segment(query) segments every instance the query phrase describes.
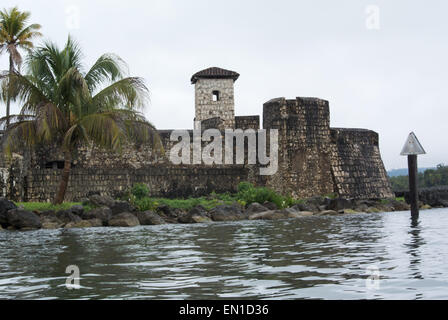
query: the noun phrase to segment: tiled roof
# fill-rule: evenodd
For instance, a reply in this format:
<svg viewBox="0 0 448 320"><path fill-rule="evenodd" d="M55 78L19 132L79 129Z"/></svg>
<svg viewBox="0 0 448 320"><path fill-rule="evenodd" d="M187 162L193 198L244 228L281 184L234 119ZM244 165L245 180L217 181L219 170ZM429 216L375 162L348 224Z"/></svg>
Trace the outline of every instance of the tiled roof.
<svg viewBox="0 0 448 320"><path fill-rule="evenodd" d="M215 67L213 67L201 71L197 73L193 76L191 80L192 84L196 83L198 79L228 79L232 79L235 81L239 78L239 74L233 71L223 69Z"/></svg>

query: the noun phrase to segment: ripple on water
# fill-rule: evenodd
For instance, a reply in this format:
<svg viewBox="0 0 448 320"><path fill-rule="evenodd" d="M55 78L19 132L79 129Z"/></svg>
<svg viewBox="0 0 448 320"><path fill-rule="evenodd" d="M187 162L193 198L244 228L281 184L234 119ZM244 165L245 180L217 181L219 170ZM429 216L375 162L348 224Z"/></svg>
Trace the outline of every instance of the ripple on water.
<svg viewBox="0 0 448 320"><path fill-rule="evenodd" d="M0 232L0 299L203 299L448 299L448 239L445 235L448 228L448 209L422 211L419 224L412 224L408 212L336 217L311 217L303 219L279 221L258 221L194 225L169 225L133 228L37 231L20 233L21 232ZM67 291L65 284L67 275L65 271L68 265L78 265L81 273L81 290ZM379 269L379 287L370 288L366 281L370 275L368 267Z"/></svg>

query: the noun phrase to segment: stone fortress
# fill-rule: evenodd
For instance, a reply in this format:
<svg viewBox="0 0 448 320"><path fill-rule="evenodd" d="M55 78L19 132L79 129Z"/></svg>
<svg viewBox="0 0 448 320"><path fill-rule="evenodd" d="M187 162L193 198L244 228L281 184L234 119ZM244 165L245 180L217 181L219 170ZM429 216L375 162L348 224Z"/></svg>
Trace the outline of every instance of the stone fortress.
<svg viewBox="0 0 448 320"><path fill-rule="evenodd" d="M109 195L117 197L137 183L144 183L148 185L153 196L174 198L206 195L212 192L235 192L240 181L248 181L260 186L267 186L279 192L301 198L337 193L341 197L357 199L377 199L394 197L380 154L378 134L370 130L331 128L329 102L315 98L300 98L292 99L278 98L266 102L263 107L263 130L278 129L279 135L278 173L269 177L257 175L257 165L198 165L174 165L169 160L169 151L174 144L170 139L172 130L158 130L166 153L162 155L158 154L148 145L131 146L120 154L111 153L93 146L82 147L75 156L66 197L66 201L79 201L93 194ZM17 201L51 201L56 193L63 164L62 152L47 146L41 146L32 151L14 155L12 160L0 159L0 190L4 196ZM203 131L208 128L225 129L260 129L260 116L235 116L234 86L240 75L235 72L218 68L209 68L195 74L191 80L195 87L195 124L200 123ZM188 130L191 136L194 130Z"/></svg>

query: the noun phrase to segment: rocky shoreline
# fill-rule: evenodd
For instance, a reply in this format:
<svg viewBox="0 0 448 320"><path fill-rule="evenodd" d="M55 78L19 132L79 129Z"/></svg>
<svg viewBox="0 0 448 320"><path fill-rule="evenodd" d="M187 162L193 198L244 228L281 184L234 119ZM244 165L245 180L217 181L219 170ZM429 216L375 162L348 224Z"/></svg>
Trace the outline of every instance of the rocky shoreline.
<svg viewBox="0 0 448 320"><path fill-rule="evenodd" d="M287 209L278 209L274 203L254 203L245 208L237 203L230 205L220 205L211 210L206 210L203 206L198 206L187 212L179 209L166 206L160 206L154 211L138 212L134 206L128 202L118 201L106 196L93 195L87 202L88 206L95 209L85 210L83 206L75 206L67 210L38 212L32 212L18 207L12 202L0 197L0 231L5 230L16 231L14 230L26 231L42 229L62 229L108 227L131 227L166 224L186 224L223 222L249 220L267 220L296 219L313 216L336 216L348 214L389 212L410 210L407 203L395 199L385 200L367 200L333 199L321 197L314 197ZM430 206L421 204L422 209L430 209Z"/></svg>

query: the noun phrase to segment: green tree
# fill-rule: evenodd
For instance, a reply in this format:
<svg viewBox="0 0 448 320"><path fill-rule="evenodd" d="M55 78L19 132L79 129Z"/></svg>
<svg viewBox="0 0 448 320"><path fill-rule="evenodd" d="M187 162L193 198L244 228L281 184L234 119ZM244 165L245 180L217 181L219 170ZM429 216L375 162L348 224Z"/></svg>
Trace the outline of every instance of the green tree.
<svg viewBox="0 0 448 320"><path fill-rule="evenodd" d="M42 35L39 31L41 27L39 24L35 24L27 25L31 14L28 12L20 12L17 7L15 7L9 10L3 9L5 10L0 11L0 54L6 51L9 53L9 72L13 73L16 69L19 70L22 63L22 58L19 49L29 50L33 48L33 39ZM6 126L9 126L10 121L9 118L10 114L11 94L6 95Z"/></svg>
<svg viewBox="0 0 448 320"><path fill-rule="evenodd" d="M32 147L44 143L58 146L64 153L64 166L58 191L53 204L59 204L63 202L68 185L73 156L80 145L90 143L115 151L121 151L123 146L131 142L144 143L151 143L157 150L161 150L160 140L153 125L147 121L140 112L144 107L148 97L148 90L142 78L126 76L126 65L120 58L112 54L105 54L96 61L89 71L83 72L81 49L69 36L64 48L60 49L54 44L49 42L31 52L26 61L27 72L24 76L16 72L3 74L0 78L10 83L14 96L22 105L21 114L11 117L13 121L5 133L2 141L2 145L7 154L28 146Z"/></svg>

